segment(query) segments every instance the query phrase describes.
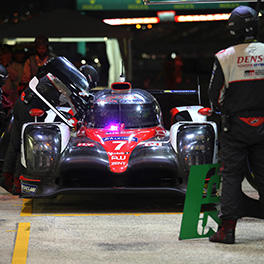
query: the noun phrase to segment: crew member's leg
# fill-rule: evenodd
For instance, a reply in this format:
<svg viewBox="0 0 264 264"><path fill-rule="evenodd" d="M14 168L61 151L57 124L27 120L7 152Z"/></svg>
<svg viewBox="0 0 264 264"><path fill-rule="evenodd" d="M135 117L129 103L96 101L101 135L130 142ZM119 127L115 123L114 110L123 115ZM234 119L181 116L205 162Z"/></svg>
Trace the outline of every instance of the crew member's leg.
<svg viewBox="0 0 264 264"><path fill-rule="evenodd" d="M208 239L212 242L217 242L231 244L235 243L235 231L237 219L240 218L241 212L240 210L243 197L241 189L241 185L243 180L247 155L247 148L245 144L237 138L236 130L232 126L232 131L222 134L222 142L221 146L223 167L222 182L222 190L220 202L221 207L220 212L220 217L222 221L222 224L217 232L212 236Z"/></svg>
<svg viewBox="0 0 264 264"><path fill-rule="evenodd" d="M14 107L14 118L11 130L10 140L7 151L5 155L5 157L2 172L2 181L1 186L2 186L8 191L14 194L19 194L20 192L19 181L16 176L14 179L17 166L17 162L20 155L21 139L21 132L22 126L27 117L25 114L25 111L23 103L19 101L18 100ZM15 184L18 188L13 188Z"/></svg>
<svg viewBox="0 0 264 264"><path fill-rule="evenodd" d="M249 162L253 172L255 185L259 194L260 205L259 214L262 216L259 218L264 218L264 138L259 141L258 144L253 145L250 149Z"/></svg>

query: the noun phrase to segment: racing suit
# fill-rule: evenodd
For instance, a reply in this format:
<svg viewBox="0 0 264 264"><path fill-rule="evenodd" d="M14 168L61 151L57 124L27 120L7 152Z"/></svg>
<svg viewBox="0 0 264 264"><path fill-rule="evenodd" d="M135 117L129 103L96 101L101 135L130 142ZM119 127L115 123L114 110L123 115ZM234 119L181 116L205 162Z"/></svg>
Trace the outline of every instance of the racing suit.
<svg viewBox="0 0 264 264"><path fill-rule="evenodd" d="M223 166L221 204L220 215L221 219L231 219L235 220L243 216L264 217L264 104L263 100L264 96L264 44L256 41L248 43L244 43L233 46L219 52L215 56L215 61L209 87L208 95L213 107L221 111L222 117L221 149ZM259 201L248 197L243 193L241 185L247 170L248 161L254 174L255 180L260 198Z"/></svg>
<svg viewBox="0 0 264 264"><path fill-rule="evenodd" d="M22 127L24 123L30 122L34 122L34 118L29 113L30 109L37 108L45 111L49 109L46 104L42 102L42 100L38 98L30 88L27 88L21 95L15 104L13 112L14 118L12 126L9 145L5 157L2 173L2 185L6 190L15 194L20 194L20 189L19 172L21 171L20 158L21 136ZM38 86L51 87L53 91L53 100L56 101L58 106L59 102L59 92L53 87L51 83L46 76L40 79ZM38 121L44 121L46 116L45 113L42 117L38 117Z"/></svg>
<svg viewBox="0 0 264 264"><path fill-rule="evenodd" d="M18 89L19 91L17 92L21 93L28 84L31 79L38 74L40 67L47 63L47 61L53 56L48 55L46 56L42 59L36 54L37 55L32 55L25 61L23 73L21 78L21 82L19 84Z"/></svg>

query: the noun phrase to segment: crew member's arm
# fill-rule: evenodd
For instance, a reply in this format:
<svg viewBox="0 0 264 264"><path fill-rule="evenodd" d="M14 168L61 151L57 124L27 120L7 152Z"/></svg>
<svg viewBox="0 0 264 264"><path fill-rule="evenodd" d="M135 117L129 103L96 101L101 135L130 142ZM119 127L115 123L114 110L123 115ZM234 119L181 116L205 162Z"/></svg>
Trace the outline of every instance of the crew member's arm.
<svg viewBox="0 0 264 264"><path fill-rule="evenodd" d="M217 58L215 58L211 77L209 85L208 94L209 99L215 111L222 111L222 106L224 98L225 88L225 81L224 74L222 70L222 68Z"/></svg>
<svg viewBox="0 0 264 264"><path fill-rule="evenodd" d="M19 85L18 89L22 91L23 90L24 90L31 79L31 72L30 59L27 59L25 62L24 66L23 73L20 84Z"/></svg>

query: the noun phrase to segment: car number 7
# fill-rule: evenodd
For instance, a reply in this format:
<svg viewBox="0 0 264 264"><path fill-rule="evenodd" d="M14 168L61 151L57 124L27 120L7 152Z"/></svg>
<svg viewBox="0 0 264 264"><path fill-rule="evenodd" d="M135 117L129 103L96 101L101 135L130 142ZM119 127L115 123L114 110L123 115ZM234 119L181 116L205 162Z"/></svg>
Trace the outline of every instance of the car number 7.
<svg viewBox="0 0 264 264"><path fill-rule="evenodd" d="M115 150L120 150L124 144L125 145L127 142L128 141L112 141L113 144L118 144L115 148Z"/></svg>

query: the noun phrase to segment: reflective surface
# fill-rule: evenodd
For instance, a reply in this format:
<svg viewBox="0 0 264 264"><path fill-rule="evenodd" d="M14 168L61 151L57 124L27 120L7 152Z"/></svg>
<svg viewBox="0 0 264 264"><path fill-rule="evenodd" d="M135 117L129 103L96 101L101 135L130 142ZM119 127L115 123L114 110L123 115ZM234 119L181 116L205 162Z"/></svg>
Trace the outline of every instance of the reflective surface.
<svg viewBox="0 0 264 264"><path fill-rule="evenodd" d="M198 165L203 164L212 163L213 154L214 148L214 131L212 126L208 124L201 124L193 125L187 124L189 125L184 125L180 127L177 135L178 141L177 146L180 158L180 161L183 166L185 171L189 171L190 165Z"/></svg>

